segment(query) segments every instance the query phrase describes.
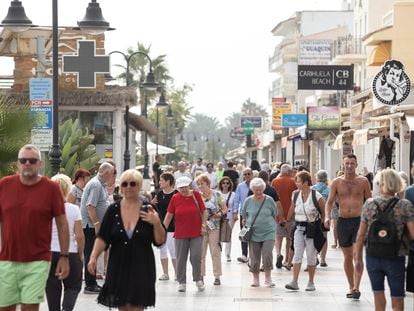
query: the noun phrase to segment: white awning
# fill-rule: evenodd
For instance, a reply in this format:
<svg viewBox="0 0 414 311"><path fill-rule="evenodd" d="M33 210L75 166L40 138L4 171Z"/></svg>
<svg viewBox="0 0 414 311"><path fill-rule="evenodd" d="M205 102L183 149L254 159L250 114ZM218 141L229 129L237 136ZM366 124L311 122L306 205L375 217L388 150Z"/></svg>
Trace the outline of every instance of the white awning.
<svg viewBox="0 0 414 311"><path fill-rule="evenodd" d="M369 129L367 128L365 129L360 129L355 131L353 135L353 139L352 144L354 146L360 145L364 145L368 143L368 133Z"/></svg>
<svg viewBox="0 0 414 311"><path fill-rule="evenodd" d="M409 127L410 131L414 131L414 115L411 115L405 114L406 121Z"/></svg>
<svg viewBox="0 0 414 311"><path fill-rule="evenodd" d="M338 134L334 142L331 147L332 149L337 150L342 149L343 147L343 134Z"/></svg>

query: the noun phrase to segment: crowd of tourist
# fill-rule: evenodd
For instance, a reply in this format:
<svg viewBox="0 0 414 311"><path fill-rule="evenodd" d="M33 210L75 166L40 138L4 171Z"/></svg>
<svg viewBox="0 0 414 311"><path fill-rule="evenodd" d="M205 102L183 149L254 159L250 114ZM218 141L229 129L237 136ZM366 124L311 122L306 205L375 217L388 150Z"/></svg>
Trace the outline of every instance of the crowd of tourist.
<svg viewBox="0 0 414 311"><path fill-rule="evenodd" d="M247 264L252 276L251 287L275 287L273 268L292 270L292 279L283 287L294 292L301 289L299 278L305 256L307 277L305 291L317 291L317 265L323 269L329 265L327 231L333 231L331 248L340 248L343 254L343 265L348 288L344 288L344 299L360 299L360 285L364 262L372 286L376 310L385 310L386 303L384 282L386 277L390 291L393 310L403 310L405 290L414 291L411 272L414 268L406 268L407 256L413 254L414 226L414 186L408 186L407 175L391 169L380 170L371 180L357 172L357 157L352 154L345 156L336 177L330 183L327 170L320 170L313 177L304 166L294 167L287 163L277 163L272 167L265 161L252 160L249 166L232 162L213 164L200 158L192 165L184 160L170 166L162 172L158 156L152 194L143 190L143 178L139 171L130 168L118 175L114 162L101 162L95 177L85 169L77 169L72 180L60 173L50 180L39 175L42 163L41 154L36 146L26 145L19 151L16 175L0 179L0 217L1 233L0 256L0 310L15 310L17 305L33 307L35 311L46 295L49 310L73 310L84 279L83 293L95 296L101 305L122 310L139 310L156 305L156 279L161 282L176 281L178 293L187 291L187 261L192 265L192 280L199 291L204 291L208 272L212 271L213 286L221 286L226 274L222 267L222 251L225 261ZM241 253L235 255L231 245L238 242L231 232L239 220ZM154 250L159 252L162 270L157 277ZM208 251L211 257L212 270L205 268ZM101 275L104 280L102 287L97 281ZM260 272L264 272L264 280L260 281Z"/></svg>

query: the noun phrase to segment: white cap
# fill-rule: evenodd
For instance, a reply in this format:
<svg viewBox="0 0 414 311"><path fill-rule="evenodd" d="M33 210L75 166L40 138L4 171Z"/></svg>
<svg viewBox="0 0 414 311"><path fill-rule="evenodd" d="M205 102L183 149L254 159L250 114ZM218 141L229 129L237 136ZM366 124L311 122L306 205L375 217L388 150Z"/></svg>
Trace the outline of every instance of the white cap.
<svg viewBox="0 0 414 311"><path fill-rule="evenodd" d="M181 176L183 177L179 177L176 181L175 184L176 188L178 188L188 186L192 183L192 181L189 177L185 176Z"/></svg>

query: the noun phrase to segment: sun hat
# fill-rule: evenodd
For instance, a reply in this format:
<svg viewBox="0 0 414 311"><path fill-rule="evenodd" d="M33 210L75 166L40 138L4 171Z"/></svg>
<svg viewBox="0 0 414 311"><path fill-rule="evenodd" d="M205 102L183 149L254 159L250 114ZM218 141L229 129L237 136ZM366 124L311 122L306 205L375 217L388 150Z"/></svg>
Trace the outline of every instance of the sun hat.
<svg viewBox="0 0 414 311"><path fill-rule="evenodd" d="M192 181L189 177L185 176L182 176L177 179L175 184L177 189L178 188L188 186L192 183Z"/></svg>

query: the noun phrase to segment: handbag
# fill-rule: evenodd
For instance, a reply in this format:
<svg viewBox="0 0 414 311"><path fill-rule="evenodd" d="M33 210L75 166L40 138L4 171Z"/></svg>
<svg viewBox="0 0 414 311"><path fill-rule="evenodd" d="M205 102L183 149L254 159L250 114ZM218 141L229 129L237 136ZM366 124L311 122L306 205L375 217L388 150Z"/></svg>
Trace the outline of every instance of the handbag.
<svg viewBox="0 0 414 311"><path fill-rule="evenodd" d="M266 197L265 197L261 204L259 209L255 216L255 217L250 227L244 226L243 227L240 231L239 234L239 240L242 242L248 242L251 240L253 233L253 227L256 220L263 206L266 199Z"/></svg>
<svg viewBox="0 0 414 311"><path fill-rule="evenodd" d="M230 226L229 221L226 216L227 215L223 215L220 220L220 224L219 241L222 242L230 242L231 240L232 231L232 227ZM232 192L230 192L227 198L226 203L227 208L228 206L229 200L231 196Z"/></svg>
<svg viewBox="0 0 414 311"><path fill-rule="evenodd" d="M232 229L229 223L229 220L225 219L227 220L221 220L220 225L220 242L230 242L231 240Z"/></svg>

